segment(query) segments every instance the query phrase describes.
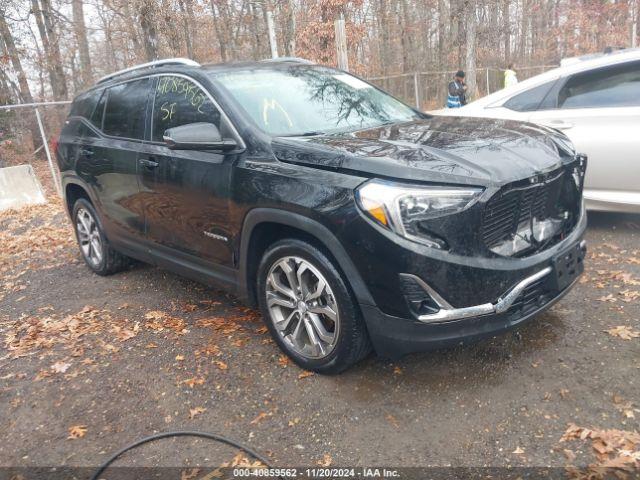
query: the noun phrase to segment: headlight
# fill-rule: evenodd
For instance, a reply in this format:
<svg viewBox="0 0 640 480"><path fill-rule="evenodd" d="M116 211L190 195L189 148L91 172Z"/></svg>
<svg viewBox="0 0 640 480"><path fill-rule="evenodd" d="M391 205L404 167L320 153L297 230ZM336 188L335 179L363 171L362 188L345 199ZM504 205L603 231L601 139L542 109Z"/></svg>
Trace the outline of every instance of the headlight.
<svg viewBox="0 0 640 480"><path fill-rule="evenodd" d="M460 212L471 206L478 198L483 190L478 188L430 187L417 187L379 180L372 180L360 186L356 192L356 199L359 207L371 218L379 224L406 238L437 248L443 248L444 243L422 231L419 224L424 221Z"/></svg>

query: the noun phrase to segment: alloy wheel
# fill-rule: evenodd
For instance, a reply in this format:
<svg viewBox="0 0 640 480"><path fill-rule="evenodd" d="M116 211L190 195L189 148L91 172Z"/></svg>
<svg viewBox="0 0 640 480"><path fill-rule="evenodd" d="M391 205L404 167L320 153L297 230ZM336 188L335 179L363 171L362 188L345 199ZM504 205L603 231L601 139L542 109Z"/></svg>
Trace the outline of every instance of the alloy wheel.
<svg viewBox="0 0 640 480"><path fill-rule="evenodd" d="M102 261L103 255L103 246L97 223L92 214L84 208L80 208L77 213L76 218L76 228L81 250L86 260L95 267L98 267Z"/></svg>
<svg viewBox="0 0 640 480"><path fill-rule="evenodd" d="M339 332L340 320L338 306L330 285L320 271L307 261L297 256L288 256L280 259L271 266L266 278L266 302L275 329L286 345L296 353L310 359L318 359L326 357L335 347Z"/></svg>

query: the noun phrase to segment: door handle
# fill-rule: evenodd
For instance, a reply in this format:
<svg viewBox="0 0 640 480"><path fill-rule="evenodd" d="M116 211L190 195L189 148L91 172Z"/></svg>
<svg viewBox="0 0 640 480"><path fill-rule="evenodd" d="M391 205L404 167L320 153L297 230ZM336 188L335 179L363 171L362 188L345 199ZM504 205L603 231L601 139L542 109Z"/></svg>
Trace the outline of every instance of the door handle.
<svg viewBox="0 0 640 480"><path fill-rule="evenodd" d="M93 149L86 148L82 148L81 147L80 152L81 155L89 157L94 155L94 153Z"/></svg>
<svg viewBox="0 0 640 480"><path fill-rule="evenodd" d="M138 160L140 165L145 167L151 169L157 168L160 164L151 158L142 158Z"/></svg>

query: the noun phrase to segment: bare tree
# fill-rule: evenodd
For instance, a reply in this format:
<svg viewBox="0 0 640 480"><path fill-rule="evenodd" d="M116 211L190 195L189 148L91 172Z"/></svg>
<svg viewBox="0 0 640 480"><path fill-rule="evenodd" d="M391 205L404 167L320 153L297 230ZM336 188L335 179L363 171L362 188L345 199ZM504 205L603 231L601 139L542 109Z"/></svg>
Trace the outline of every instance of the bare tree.
<svg viewBox="0 0 640 480"><path fill-rule="evenodd" d="M193 41L192 42L191 30L192 26L195 21L191 0L178 0L178 4L181 11L183 23L183 32L185 40L187 52L187 56L190 58L194 58Z"/></svg>
<svg viewBox="0 0 640 480"><path fill-rule="evenodd" d="M18 81L18 92L22 103L33 103L34 101L29 85L13 36L5 19L5 11L0 8L0 33L2 48L2 53L8 56ZM39 133L35 123L35 119L31 119L29 126L32 140L34 146L38 144L39 140ZM3 69L3 80L6 85L11 84L11 80Z"/></svg>
<svg viewBox="0 0 640 480"><path fill-rule="evenodd" d="M32 9L31 11L35 17L44 51L46 59L50 83L54 99L59 100L66 100L68 96L68 91L60 51L58 35L54 25L52 8L50 0L31 0Z"/></svg>
<svg viewBox="0 0 640 480"><path fill-rule="evenodd" d="M83 86L88 86L92 81L91 63L85 23L83 5L83 0L72 0L73 25L77 43L80 63L80 70Z"/></svg>
<svg viewBox="0 0 640 480"><path fill-rule="evenodd" d="M476 66L476 36L478 19L477 18L477 7L476 0L468 0L466 6L466 46L465 67L466 71L465 82L467 85L467 95L471 100L476 94L477 87Z"/></svg>
<svg viewBox="0 0 640 480"><path fill-rule="evenodd" d="M154 4L152 0L138 0L137 11L140 24L143 34L143 42L146 58L149 62L159 58L158 36L156 26L156 21L154 17Z"/></svg>

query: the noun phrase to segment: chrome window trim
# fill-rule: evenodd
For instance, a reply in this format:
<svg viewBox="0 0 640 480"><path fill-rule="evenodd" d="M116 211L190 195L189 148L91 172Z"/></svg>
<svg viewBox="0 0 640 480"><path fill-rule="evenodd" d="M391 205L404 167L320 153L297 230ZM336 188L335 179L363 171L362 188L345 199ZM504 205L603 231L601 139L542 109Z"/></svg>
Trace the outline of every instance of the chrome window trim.
<svg viewBox="0 0 640 480"><path fill-rule="evenodd" d="M98 84L103 83L118 76L138 70L143 69L171 65L182 65L198 67L201 66L198 62L187 58L168 58L149 62L122 69L104 76L97 81Z"/></svg>
<svg viewBox="0 0 640 480"><path fill-rule="evenodd" d="M113 87L123 84L147 78L166 76L175 76L184 78L194 83L197 87L201 89L214 105L220 112L222 117L226 120L231 127L232 131L239 143L238 150L242 150L246 149L246 145L242 137L239 133L235 125L217 101L201 83L192 77L182 73L163 72L139 76L113 83L107 86L100 86L106 91ZM106 134L102 129L98 130L103 137L109 138L157 145L166 145L162 142L158 142L151 139L137 139L125 137L119 137ZM152 103L151 116L151 134L153 129L153 109L154 105ZM153 98L155 99L155 89ZM105 110L107 105L105 102Z"/></svg>

